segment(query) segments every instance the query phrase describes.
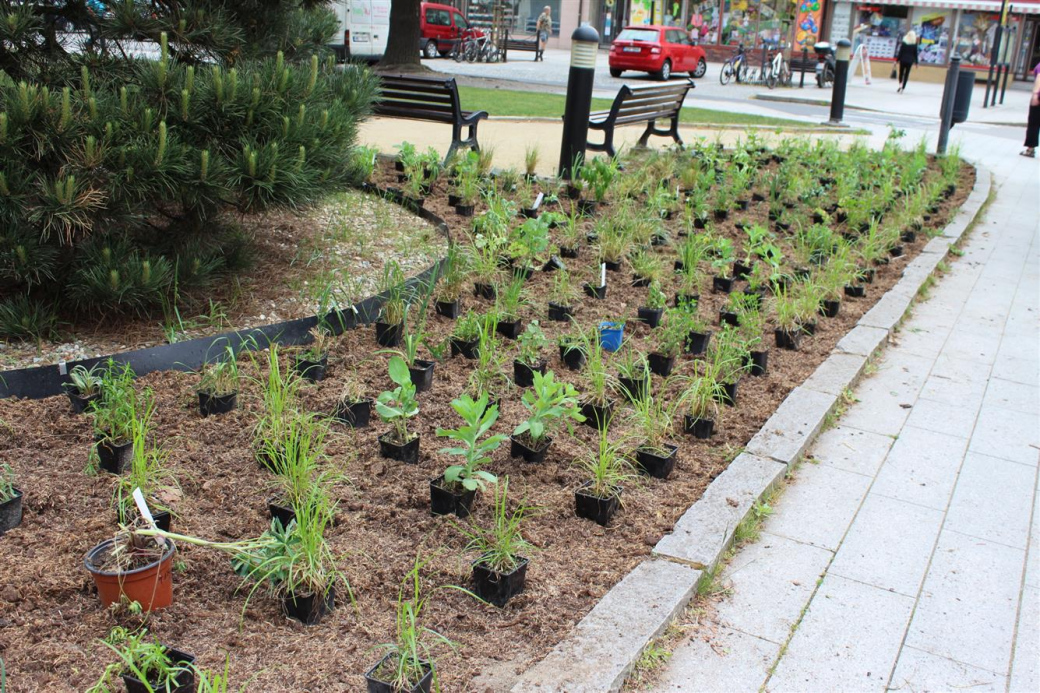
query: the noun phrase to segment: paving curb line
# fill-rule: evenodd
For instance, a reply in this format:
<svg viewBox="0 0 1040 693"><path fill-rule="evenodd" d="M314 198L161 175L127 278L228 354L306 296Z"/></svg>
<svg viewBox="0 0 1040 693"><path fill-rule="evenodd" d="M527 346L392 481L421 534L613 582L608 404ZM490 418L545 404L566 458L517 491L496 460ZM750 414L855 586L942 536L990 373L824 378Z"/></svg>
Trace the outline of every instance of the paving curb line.
<svg viewBox="0 0 1040 693"><path fill-rule="evenodd" d="M870 359L887 344L890 335L903 320L917 294L984 207L990 195L992 177L990 171L977 163L974 189L946 228L904 269L902 277L860 320L804 383L793 390L744 449L675 524L674 530L659 541L650 555L613 587L552 651L522 675L511 693L590 693L619 691L647 644L662 633L696 593L697 588L732 545L735 528L747 518L755 504L778 485L811 446L845 390L857 383Z"/></svg>
<svg viewBox="0 0 1040 693"><path fill-rule="evenodd" d="M802 98L780 94L756 93L750 98L760 101L798 104L825 107L830 107L830 101L825 99ZM981 121L968 119L967 124L990 125L1012 127L1027 127L1027 122ZM846 103L844 108L868 113L887 114L890 112L884 110ZM916 114L900 113L901 116L937 121L941 119L937 116L929 116Z"/></svg>

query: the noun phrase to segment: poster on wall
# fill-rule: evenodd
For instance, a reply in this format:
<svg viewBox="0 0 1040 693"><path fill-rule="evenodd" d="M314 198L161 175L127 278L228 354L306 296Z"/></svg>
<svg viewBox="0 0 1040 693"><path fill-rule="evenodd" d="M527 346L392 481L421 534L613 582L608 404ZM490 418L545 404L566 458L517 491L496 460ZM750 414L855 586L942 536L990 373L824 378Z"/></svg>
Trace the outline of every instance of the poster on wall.
<svg viewBox="0 0 1040 693"><path fill-rule="evenodd" d="M630 24L638 26L643 25L648 25L652 23L651 16L652 0L631 0L629 10L630 15L629 20Z"/></svg>
<svg viewBox="0 0 1040 693"><path fill-rule="evenodd" d="M824 0L801 0L798 6L798 13L796 21L797 29L795 36L795 50L807 49L811 50L818 39L821 27Z"/></svg>
<svg viewBox="0 0 1040 693"><path fill-rule="evenodd" d="M919 37L919 62L926 64L944 64L949 40L949 17L944 13L925 14L920 18Z"/></svg>

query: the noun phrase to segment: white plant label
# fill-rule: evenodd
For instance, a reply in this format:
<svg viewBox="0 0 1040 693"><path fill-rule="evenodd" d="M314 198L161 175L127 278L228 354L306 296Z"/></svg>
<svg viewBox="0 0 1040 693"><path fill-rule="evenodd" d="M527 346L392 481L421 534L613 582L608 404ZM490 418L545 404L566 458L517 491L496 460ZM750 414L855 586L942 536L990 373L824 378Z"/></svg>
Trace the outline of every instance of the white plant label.
<svg viewBox="0 0 1040 693"><path fill-rule="evenodd" d="M600 286L605 288L606 284L606 267L605 263L601 263L601 282Z"/></svg>
<svg viewBox="0 0 1040 693"><path fill-rule="evenodd" d="M156 525L153 517L147 505L146 501L140 488L135 488L132 494L134 501L140 513L147 523L152 529L158 529Z"/></svg>

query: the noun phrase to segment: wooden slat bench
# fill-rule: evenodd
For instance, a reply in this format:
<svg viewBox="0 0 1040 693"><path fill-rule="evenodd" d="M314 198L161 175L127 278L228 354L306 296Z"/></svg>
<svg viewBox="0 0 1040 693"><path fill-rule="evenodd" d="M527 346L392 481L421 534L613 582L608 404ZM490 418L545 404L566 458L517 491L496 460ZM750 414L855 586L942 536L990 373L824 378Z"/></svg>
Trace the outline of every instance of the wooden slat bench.
<svg viewBox="0 0 1040 693"><path fill-rule="evenodd" d="M504 60L507 60L509 51L516 51L537 52L537 37L515 37L507 34L505 44L505 49Z"/></svg>
<svg viewBox="0 0 1040 693"><path fill-rule="evenodd" d="M678 131L680 112L688 91L695 86L691 79L677 83L658 86L633 88L626 85L621 88L609 110L590 113L589 130L604 131L604 141L601 145L590 141L585 145L588 150L606 153L613 157L616 153L613 144L615 126L644 122L648 125L639 140L639 146L646 146L650 135L669 136L682 148L683 143ZM657 129L656 120L670 119L671 123L668 129Z"/></svg>
<svg viewBox="0 0 1040 693"><path fill-rule="evenodd" d="M470 147L478 152L477 127L480 121L489 117L486 111L462 111L455 79L402 76L381 76L379 93L374 108L374 114L380 116L448 123L452 125L452 141L445 160L449 161L458 147ZM463 139L461 130L468 127L468 137Z"/></svg>

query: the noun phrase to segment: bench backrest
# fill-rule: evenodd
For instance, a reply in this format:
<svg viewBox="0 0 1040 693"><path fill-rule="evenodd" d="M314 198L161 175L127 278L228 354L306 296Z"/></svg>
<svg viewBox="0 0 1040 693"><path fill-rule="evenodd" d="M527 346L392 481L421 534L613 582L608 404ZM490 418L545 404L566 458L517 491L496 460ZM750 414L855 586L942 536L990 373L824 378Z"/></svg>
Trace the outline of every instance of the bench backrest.
<svg viewBox="0 0 1040 693"><path fill-rule="evenodd" d="M622 87L612 105L609 119L614 120L635 120L671 117L678 113L689 90L695 84L688 79L680 83L658 86L633 88L626 85Z"/></svg>
<svg viewBox="0 0 1040 693"><path fill-rule="evenodd" d="M379 92L373 111L378 115L417 118L447 122L454 122L462 115L456 82L454 78L444 79L398 76L381 76Z"/></svg>

